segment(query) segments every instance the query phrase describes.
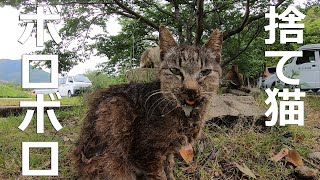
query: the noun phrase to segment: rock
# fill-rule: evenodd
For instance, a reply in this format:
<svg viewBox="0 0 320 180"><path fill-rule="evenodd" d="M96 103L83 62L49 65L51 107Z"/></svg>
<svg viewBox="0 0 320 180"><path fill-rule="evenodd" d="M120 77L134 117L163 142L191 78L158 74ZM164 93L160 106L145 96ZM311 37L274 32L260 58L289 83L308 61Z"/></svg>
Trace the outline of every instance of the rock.
<svg viewBox="0 0 320 180"><path fill-rule="evenodd" d="M306 166L300 166L296 167L295 171L296 175L300 178L307 179L311 179L317 177L317 176L319 173L319 171L315 169L310 168Z"/></svg>
<svg viewBox="0 0 320 180"><path fill-rule="evenodd" d="M131 69L126 72L126 78L128 82L149 82L158 78L158 70L155 68L137 68L135 69Z"/></svg>
<svg viewBox="0 0 320 180"><path fill-rule="evenodd" d="M265 109L261 108L252 96L243 96L227 95L225 96L215 96L212 101L205 116L207 123L213 123L219 126L222 125L229 127L231 127L239 122L240 122L244 125L254 125L259 126L266 129L265 122L270 120L263 114L267 111Z"/></svg>
<svg viewBox="0 0 320 180"><path fill-rule="evenodd" d="M320 163L320 152L314 152L312 153L311 153L307 156L311 159L314 160L319 163Z"/></svg>
<svg viewBox="0 0 320 180"><path fill-rule="evenodd" d="M252 96L242 96L229 95L225 96L215 96L212 100L212 102L209 108L210 109L206 115L207 120L208 119L216 117L225 116L227 115L232 116L264 116L265 110L259 107L258 103L255 100Z"/></svg>

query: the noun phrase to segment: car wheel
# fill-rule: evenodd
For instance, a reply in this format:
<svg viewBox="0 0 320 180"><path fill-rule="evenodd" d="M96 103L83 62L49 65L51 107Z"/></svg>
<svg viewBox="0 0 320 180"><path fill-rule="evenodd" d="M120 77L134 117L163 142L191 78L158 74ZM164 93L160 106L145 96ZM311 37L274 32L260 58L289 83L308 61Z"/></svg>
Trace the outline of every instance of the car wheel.
<svg viewBox="0 0 320 180"><path fill-rule="evenodd" d="M71 98L72 95L70 89L68 92L68 98Z"/></svg>
<svg viewBox="0 0 320 180"><path fill-rule="evenodd" d="M313 92L318 92L320 90L318 89L312 89Z"/></svg>

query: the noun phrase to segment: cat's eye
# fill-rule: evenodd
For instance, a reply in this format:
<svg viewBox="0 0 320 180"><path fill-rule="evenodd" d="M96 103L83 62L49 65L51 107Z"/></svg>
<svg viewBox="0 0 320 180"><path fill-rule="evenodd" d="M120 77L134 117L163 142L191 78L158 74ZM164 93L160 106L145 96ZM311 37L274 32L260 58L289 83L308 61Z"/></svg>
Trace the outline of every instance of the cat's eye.
<svg viewBox="0 0 320 180"><path fill-rule="evenodd" d="M201 76L203 77L208 75L213 71L210 69L204 69L206 70L202 70L200 73L200 77Z"/></svg>
<svg viewBox="0 0 320 180"><path fill-rule="evenodd" d="M171 68L169 69L173 74L177 75L181 75L182 74L180 70L176 68Z"/></svg>

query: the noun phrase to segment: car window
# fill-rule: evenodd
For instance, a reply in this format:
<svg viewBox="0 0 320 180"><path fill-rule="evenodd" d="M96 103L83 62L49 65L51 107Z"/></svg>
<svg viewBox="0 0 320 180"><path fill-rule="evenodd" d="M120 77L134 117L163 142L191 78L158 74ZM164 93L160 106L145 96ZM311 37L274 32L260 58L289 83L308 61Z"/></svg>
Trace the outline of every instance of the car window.
<svg viewBox="0 0 320 180"><path fill-rule="evenodd" d="M276 67L268 67L268 72L271 74L276 73Z"/></svg>
<svg viewBox="0 0 320 180"><path fill-rule="evenodd" d="M66 82L66 78L59 78L59 84L65 84Z"/></svg>
<svg viewBox="0 0 320 180"><path fill-rule="evenodd" d="M291 64L294 58L295 57L291 57L290 59L286 61L285 66L287 64Z"/></svg>
<svg viewBox="0 0 320 180"><path fill-rule="evenodd" d="M71 83L73 83L74 82L73 77L68 77L68 81Z"/></svg>
<svg viewBox="0 0 320 180"><path fill-rule="evenodd" d="M296 63L297 65L306 63L315 62L315 51L311 51L305 50L303 52L303 57L298 57Z"/></svg>
<svg viewBox="0 0 320 180"><path fill-rule="evenodd" d="M79 82L90 83L91 82L87 77L83 76L74 76L74 80L75 82Z"/></svg>

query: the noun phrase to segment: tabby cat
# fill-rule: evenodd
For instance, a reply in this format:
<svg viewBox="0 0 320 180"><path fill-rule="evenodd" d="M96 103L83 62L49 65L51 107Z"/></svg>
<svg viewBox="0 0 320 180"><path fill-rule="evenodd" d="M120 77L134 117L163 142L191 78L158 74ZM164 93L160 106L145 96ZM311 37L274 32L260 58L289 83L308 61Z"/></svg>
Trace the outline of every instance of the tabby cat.
<svg viewBox="0 0 320 180"><path fill-rule="evenodd" d="M140 63L140 68L158 68L160 63L160 49L158 46L156 47L149 48L144 51L141 56Z"/></svg>
<svg viewBox="0 0 320 180"><path fill-rule="evenodd" d="M162 25L159 30L160 34L161 63L159 69L159 80L148 83L136 83L119 85L94 93L87 113L74 156L75 165L80 179L134 180L139 179L163 180L168 179L175 179L173 174L174 154L180 150L182 146L193 143L199 136L204 123L204 115L211 98L217 92L221 70L220 66L222 42L222 33L218 30L213 31L207 43L202 46L177 45L169 30Z"/></svg>

